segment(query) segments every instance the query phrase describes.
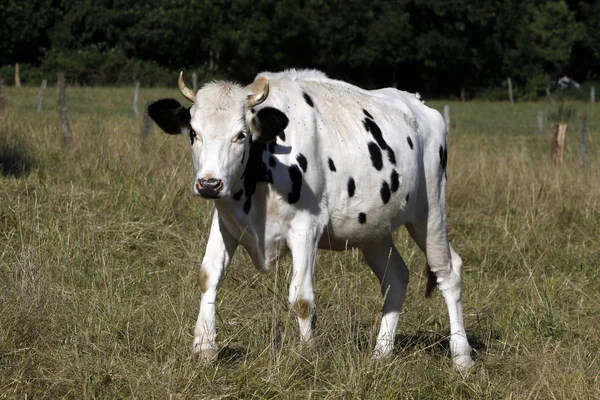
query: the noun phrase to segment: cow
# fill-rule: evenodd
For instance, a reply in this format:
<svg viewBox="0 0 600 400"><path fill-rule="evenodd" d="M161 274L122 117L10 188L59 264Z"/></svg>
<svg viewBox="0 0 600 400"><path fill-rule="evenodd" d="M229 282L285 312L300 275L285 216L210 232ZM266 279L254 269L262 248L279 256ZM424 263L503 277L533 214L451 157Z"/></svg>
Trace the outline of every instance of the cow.
<svg viewBox="0 0 600 400"><path fill-rule="evenodd" d="M194 104L188 109L173 99L161 99L148 105L148 114L166 134L189 134L194 170L193 193L215 203L207 246L200 268L200 309L194 332L193 350L203 360L213 360L217 354L215 306L218 286L239 244L246 249L258 271L269 271L280 256L290 251L292 258L292 276L289 288L289 302L296 316L301 340L310 341L313 335L312 318L315 311L313 284L317 249L343 250L358 247L379 281L383 299L383 314L373 354L374 359L392 354L396 329L406 294L409 271L393 241L392 233L403 225L426 256L428 276L426 295L430 295L437 284L446 303L450 321L450 347L455 369L466 370L474 364L463 321L461 285L461 259L447 239L446 190L448 152L445 122L438 112L424 105L419 96L391 88L368 91L345 82L328 78L324 73L314 70L287 70L279 73L263 72L247 87L225 81L206 83L200 90L189 90L179 74L179 91Z"/></svg>

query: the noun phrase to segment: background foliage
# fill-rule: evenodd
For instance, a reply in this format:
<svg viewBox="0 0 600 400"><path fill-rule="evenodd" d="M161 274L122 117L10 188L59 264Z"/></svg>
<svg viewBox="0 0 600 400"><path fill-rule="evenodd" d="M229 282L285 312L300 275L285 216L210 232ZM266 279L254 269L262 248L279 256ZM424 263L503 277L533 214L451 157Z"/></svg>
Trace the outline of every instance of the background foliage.
<svg viewBox="0 0 600 400"><path fill-rule="evenodd" d="M41 74L52 80L57 69L65 70L70 80L85 85L131 83L138 79L145 85L172 85L174 70L196 71L205 79L222 76L248 82L260 71L297 67L320 68L333 77L348 80L366 87L395 86L432 95L457 96L464 87L470 97L489 93L502 86L508 76L512 78L516 93L527 98L532 98L550 84L552 78L565 73L580 81L597 78L600 70L600 3L593 0L568 1L496 0L474 3L468 0L433 2L421 0L332 0L150 0L134 3L122 0L30 0L4 0L0 14L0 72L10 84L14 62L23 63L23 81L38 84Z"/></svg>

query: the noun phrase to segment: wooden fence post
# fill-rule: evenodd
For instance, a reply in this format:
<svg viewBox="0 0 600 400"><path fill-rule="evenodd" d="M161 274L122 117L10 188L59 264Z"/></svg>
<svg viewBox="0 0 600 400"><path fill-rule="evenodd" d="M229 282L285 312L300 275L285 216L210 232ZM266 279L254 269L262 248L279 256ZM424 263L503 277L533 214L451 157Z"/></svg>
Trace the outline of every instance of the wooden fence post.
<svg viewBox="0 0 600 400"><path fill-rule="evenodd" d="M580 143L581 157L581 167L586 168L588 160L587 141L587 117L585 113L581 119Z"/></svg>
<svg viewBox="0 0 600 400"><path fill-rule="evenodd" d="M148 107L151 103L152 102L148 102L145 107L144 110L144 114L141 135L143 139L146 139L150 134L152 130L152 121L148 113Z"/></svg>
<svg viewBox="0 0 600 400"><path fill-rule="evenodd" d="M590 88L590 101L592 104L595 103L595 88L596 87L592 86Z"/></svg>
<svg viewBox="0 0 600 400"><path fill-rule="evenodd" d="M36 106L36 112L40 112L42 108L44 94L47 87L47 80L43 80L41 84L38 96L38 98Z"/></svg>
<svg viewBox="0 0 600 400"><path fill-rule="evenodd" d="M1 118L4 114L4 91L3 80L0 76L0 116Z"/></svg>
<svg viewBox="0 0 600 400"><path fill-rule="evenodd" d="M466 96L464 87L461 87L461 101L464 102L466 101Z"/></svg>
<svg viewBox="0 0 600 400"><path fill-rule="evenodd" d="M67 116L66 90L65 87L65 76L64 72L57 72L57 78L59 89L59 95L60 111L61 123L63 131L63 147L69 147L71 140L71 132L69 122Z"/></svg>
<svg viewBox="0 0 600 400"><path fill-rule="evenodd" d="M510 76L508 79L507 77L508 91L509 99L511 104L514 104L513 94L512 83Z"/></svg>
<svg viewBox="0 0 600 400"><path fill-rule="evenodd" d="M19 63L16 63L15 68L15 87L17 87L17 88L21 87L20 72Z"/></svg>
<svg viewBox="0 0 600 400"><path fill-rule="evenodd" d="M537 114L537 125L539 134L542 135L544 134L544 115L543 111L538 111Z"/></svg>
<svg viewBox="0 0 600 400"><path fill-rule="evenodd" d="M197 90L198 88L198 77L196 72L193 72L192 77L193 90Z"/></svg>
<svg viewBox="0 0 600 400"><path fill-rule="evenodd" d="M446 122L446 126L447 132L448 134L450 131L450 116L449 105L444 105L443 111L444 115L444 121Z"/></svg>
<svg viewBox="0 0 600 400"><path fill-rule="evenodd" d="M137 82L136 83L134 94L133 107L134 113L136 118L139 117L138 102L139 92L140 84L141 83Z"/></svg>
<svg viewBox="0 0 600 400"><path fill-rule="evenodd" d="M553 134L552 138L551 155L552 161L555 166L559 166L563 163L564 145L566 135L567 125L566 123L560 123L558 124L552 124L552 130Z"/></svg>

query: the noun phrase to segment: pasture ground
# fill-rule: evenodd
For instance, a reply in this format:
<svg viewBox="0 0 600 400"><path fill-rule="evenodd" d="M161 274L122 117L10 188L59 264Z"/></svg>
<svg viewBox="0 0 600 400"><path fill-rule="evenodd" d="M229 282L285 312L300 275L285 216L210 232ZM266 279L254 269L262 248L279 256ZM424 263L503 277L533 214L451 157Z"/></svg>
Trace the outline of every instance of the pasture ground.
<svg viewBox="0 0 600 400"><path fill-rule="evenodd" d="M244 252L239 249L218 296L218 321L221 358L213 365L201 365L191 356L192 333L199 302L199 266L207 240L212 203L191 196L192 170L187 138L163 135L155 126L149 140L140 140L141 120L132 117L132 88L68 88L69 116L74 137L69 150L62 151L56 88L48 88L42 113L34 113L38 88L6 88L6 116L0 119L0 267L0 398L392 398L559 398L600 398L600 106L572 102L579 114L588 113L590 166L584 171L579 166L579 120L570 124L563 168L550 165L550 136L537 134L536 111L553 112L558 106L545 103L520 103L452 102L449 160L449 232L455 248L464 259L464 301L467 330L476 352L477 366L465 375L453 371L447 345L448 317L441 295L425 300L424 258L402 228L395 237L412 274L393 358L377 362L369 359L380 317L381 300L375 278L356 251L319 253L316 279L318 316L315 346L302 346L286 300L291 261L286 257L269 276L257 273ZM176 89L142 89L139 103L164 96L181 99ZM430 102L439 110L444 103Z"/></svg>

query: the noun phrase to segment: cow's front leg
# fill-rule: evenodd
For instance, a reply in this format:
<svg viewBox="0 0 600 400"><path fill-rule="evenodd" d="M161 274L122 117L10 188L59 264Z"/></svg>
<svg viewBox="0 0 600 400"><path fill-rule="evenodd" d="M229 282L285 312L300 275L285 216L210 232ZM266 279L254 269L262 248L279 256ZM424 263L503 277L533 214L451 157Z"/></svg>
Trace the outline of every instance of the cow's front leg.
<svg viewBox="0 0 600 400"><path fill-rule="evenodd" d="M288 246L291 252L293 261L293 270L292 277L289 289L289 299L292 309L295 313L299 324L301 341L309 341L312 337L312 317L314 313L315 298L313 288L314 267L315 267L317 247L320 234L322 230L317 222L313 221L308 218L295 218L291 225L292 227L288 234Z"/></svg>
<svg viewBox="0 0 600 400"><path fill-rule="evenodd" d="M193 349L203 360L211 360L216 356L218 349L216 342L216 319L215 306L217 291L223 275L232 258L238 243L228 231L219 219L217 210L214 211L210 233L200 272L200 286L201 294L200 309L195 328L194 336Z"/></svg>

